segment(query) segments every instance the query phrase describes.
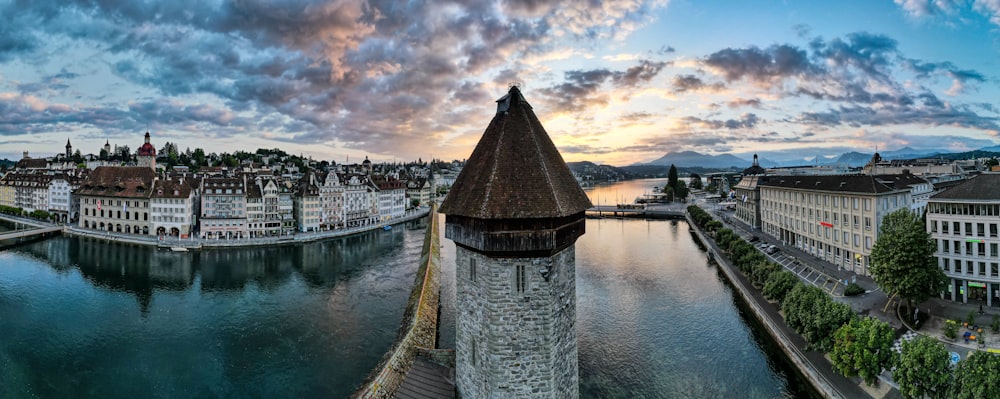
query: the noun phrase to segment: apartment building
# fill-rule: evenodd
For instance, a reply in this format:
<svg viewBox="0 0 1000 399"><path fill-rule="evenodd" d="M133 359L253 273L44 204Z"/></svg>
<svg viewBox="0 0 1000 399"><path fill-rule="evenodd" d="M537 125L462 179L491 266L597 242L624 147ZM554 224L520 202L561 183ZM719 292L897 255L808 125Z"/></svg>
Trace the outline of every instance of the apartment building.
<svg viewBox="0 0 1000 399"><path fill-rule="evenodd" d="M783 242L835 265L862 275L868 275L869 255L884 216L898 209L909 209L912 203L911 186L924 180L914 175L825 175L821 176L769 176L760 179L758 185L760 192L760 212L763 232Z"/></svg>
<svg viewBox="0 0 1000 399"><path fill-rule="evenodd" d="M1000 235L1000 174L986 173L974 177L933 196L929 202L927 216L927 228L937 246L936 256L939 265L949 280L949 284L942 297L954 301L980 303L986 306L1000 306Z"/></svg>

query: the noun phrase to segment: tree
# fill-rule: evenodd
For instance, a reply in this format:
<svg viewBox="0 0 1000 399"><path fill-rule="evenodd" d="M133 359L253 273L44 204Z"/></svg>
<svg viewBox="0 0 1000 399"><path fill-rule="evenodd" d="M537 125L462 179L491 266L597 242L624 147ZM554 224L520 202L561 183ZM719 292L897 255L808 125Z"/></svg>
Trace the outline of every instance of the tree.
<svg viewBox="0 0 1000 399"><path fill-rule="evenodd" d="M685 182L683 181L678 181L676 186L674 188L676 197L682 200L686 199L688 197L689 191Z"/></svg>
<svg viewBox="0 0 1000 399"><path fill-rule="evenodd" d="M780 302L782 302L788 292L792 290L799 281L796 275L789 271L785 270L783 271L779 271L770 275L765 283L762 293L769 299Z"/></svg>
<svg viewBox="0 0 1000 399"><path fill-rule="evenodd" d="M908 308L912 309L915 302L920 303L944 290L946 286L946 278L933 255L936 246L920 217L906 207L886 215L879 230L879 236L871 252L871 263L870 272L874 280L884 292L896 294L907 301Z"/></svg>
<svg viewBox="0 0 1000 399"><path fill-rule="evenodd" d="M988 352L970 351L968 357L959 363L955 371L954 385L951 391L953 398L960 399L989 398L1000 398L1000 355L993 354Z"/></svg>
<svg viewBox="0 0 1000 399"><path fill-rule="evenodd" d="M893 329L886 322L869 317L859 319L855 318L835 331L833 350L831 355L833 364L840 373L848 377L859 376L870 386L875 384L883 369L890 368L893 358L892 346L895 338Z"/></svg>
<svg viewBox="0 0 1000 399"><path fill-rule="evenodd" d="M665 196L667 201L669 202L673 202L675 195L674 189L672 187L666 186L663 191L663 193Z"/></svg>
<svg viewBox="0 0 1000 399"><path fill-rule="evenodd" d="M672 163L668 172L668 181L667 186L673 188L677 187L678 178L678 174L677 169Z"/></svg>
<svg viewBox="0 0 1000 399"><path fill-rule="evenodd" d="M689 177L690 181L689 186L693 189L699 190L703 189L703 185L700 174L692 173Z"/></svg>
<svg viewBox="0 0 1000 399"><path fill-rule="evenodd" d="M952 383L952 377L948 352L942 343L933 338L925 336L919 336L912 340L903 340L902 349L893 372L893 378L899 385L899 389L902 395L907 398L922 398L926 396L933 398L942 398L946 396Z"/></svg>
<svg viewBox="0 0 1000 399"><path fill-rule="evenodd" d="M1000 165L1000 160L999 162L996 158L992 158L985 161L984 166L988 169L992 167Z"/></svg>
<svg viewBox="0 0 1000 399"><path fill-rule="evenodd" d="M207 166L206 159L206 155L203 149L199 148L196 148L193 153L192 158L196 163L196 166Z"/></svg>

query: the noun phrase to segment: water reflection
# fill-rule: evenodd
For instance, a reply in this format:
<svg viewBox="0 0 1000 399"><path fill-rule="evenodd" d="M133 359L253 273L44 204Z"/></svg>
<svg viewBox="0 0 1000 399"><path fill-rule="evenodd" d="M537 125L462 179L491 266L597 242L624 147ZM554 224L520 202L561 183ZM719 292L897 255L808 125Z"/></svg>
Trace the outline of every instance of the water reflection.
<svg viewBox="0 0 1000 399"><path fill-rule="evenodd" d="M415 222L387 231L375 231L353 237L291 246L181 252L71 237L57 237L0 252L0 368L0 397L347 397L388 348L397 331L416 270L426 223Z"/></svg>

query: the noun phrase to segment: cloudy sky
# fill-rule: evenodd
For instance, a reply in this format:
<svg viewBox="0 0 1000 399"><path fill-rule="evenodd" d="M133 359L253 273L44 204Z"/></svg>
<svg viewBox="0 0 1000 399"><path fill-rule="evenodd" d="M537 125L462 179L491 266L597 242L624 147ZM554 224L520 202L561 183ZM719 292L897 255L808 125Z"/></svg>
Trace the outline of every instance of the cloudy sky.
<svg viewBox="0 0 1000 399"><path fill-rule="evenodd" d="M791 1L631 0L616 1L478 0L430 1L211 0L0 0L0 158L19 159L24 149L39 157L62 152L67 139L84 153L96 153L106 140L136 149L148 129L157 148L167 141L213 153L274 147L339 162L367 157L377 160L467 157L495 112L495 101L516 81L567 161L588 160L619 165L651 160L671 151L748 154L756 151L773 160L879 149L968 150L1000 144L1000 0Z"/></svg>

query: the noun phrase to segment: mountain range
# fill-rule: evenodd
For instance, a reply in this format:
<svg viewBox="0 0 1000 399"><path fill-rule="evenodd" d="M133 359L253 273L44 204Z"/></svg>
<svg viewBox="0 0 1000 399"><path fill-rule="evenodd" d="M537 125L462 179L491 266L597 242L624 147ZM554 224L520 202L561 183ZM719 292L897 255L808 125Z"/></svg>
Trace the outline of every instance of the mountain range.
<svg viewBox="0 0 1000 399"><path fill-rule="evenodd" d="M669 152L657 159L643 163L637 163L630 166L665 166L674 165L680 168L691 168L696 167L710 169L727 169L731 168L742 169L748 167L752 164L752 160L726 153L717 155L704 154L692 151L683 151L679 152ZM781 161L767 158L761 155L758 159L759 164L764 167L779 167L813 165L836 165L858 167L865 165L872 157L873 153L865 153L853 151L830 157L794 158ZM948 158L951 153L944 153L937 151L916 150L907 146L898 150L884 151L879 152L882 159L900 159L933 158L941 157ZM981 152L984 154L1000 152L1000 145L978 149L972 153Z"/></svg>

